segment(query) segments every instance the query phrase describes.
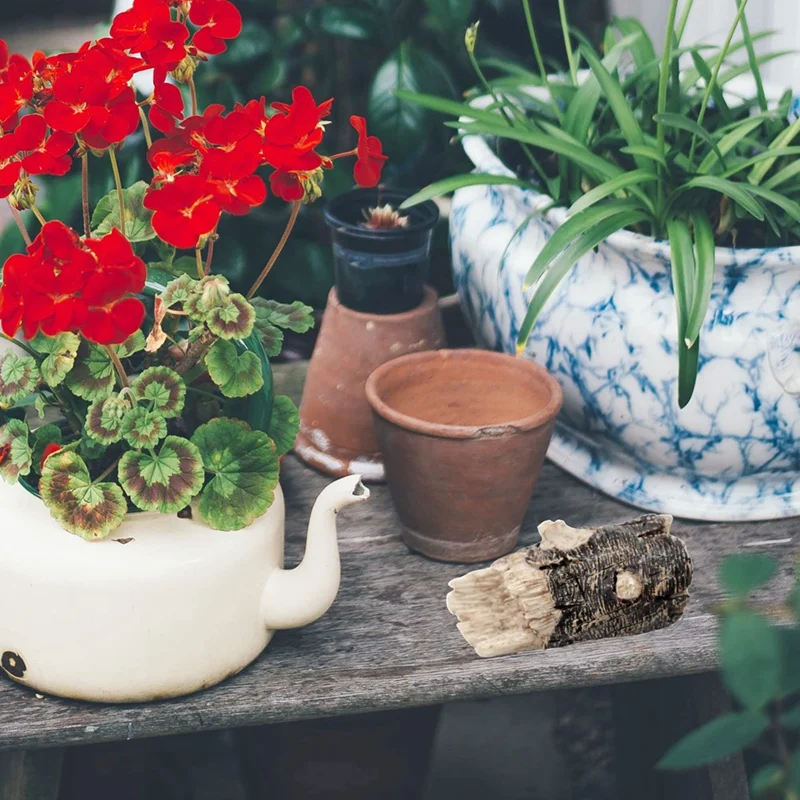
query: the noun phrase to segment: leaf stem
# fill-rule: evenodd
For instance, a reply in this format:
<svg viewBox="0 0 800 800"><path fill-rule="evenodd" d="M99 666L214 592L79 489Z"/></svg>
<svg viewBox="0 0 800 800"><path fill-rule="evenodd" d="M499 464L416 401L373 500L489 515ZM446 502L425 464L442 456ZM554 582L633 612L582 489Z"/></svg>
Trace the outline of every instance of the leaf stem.
<svg viewBox="0 0 800 800"><path fill-rule="evenodd" d="M566 52L569 66L571 81L573 86L577 87L578 83L576 66L569 33L569 27L565 5L565 0L559 0L559 13Z"/></svg>
<svg viewBox="0 0 800 800"><path fill-rule="evenodd" d="M0 338L1 338L20 348L39 361L42 357L40 354L36 352L26 343L24 341L18 340L0 331Z"/></svg>
<svg viewBox="0 0 800 800"><path fill-rule="evenodd" d="M685 31L686 26L688 22L689 16L692 9L694 0L687 0L677 27L676 34L676 43L679 45Z"/></svg>
<svg viewBox="0 0 800 800"><path fill-rule="evenodd" d="M44 217L37 207L34 204L30 209L43 228L45 224L46 226L46 221Z"/></svg>
<svg viewBox="0 0 800 800"><path fill-rule="evenodd" d="M217 227L215 227L210 236L208 242L208 246L205 264L204 273L206 276L210 274L215 242L217 238Z"/></svg>
<svg viewBox="0 0 800 800"><path fill-rule="evenodd" d="M563 122L564 117L549 80L533 22L529 0L523 0L523 6L529 35L534 52L535 57L542 81L545 85L550 95L552 104L557 118L559 122Z"/></svg>
<svg viewBox="0 0 800 800"><path fill-rule="evenodd" d="M98 483L102 482L118 465L122 457L118 458L97 477L93 482Z"/></svg>
<svg viewBox="0 0 800 800"><path fill-rule="evenodd" d="M108 150L117 191L120 214L121 233L127 238L127 231L124 196L121 178L118 164L113 146Z"/></svg>
<svg viewBox="0 0 800 800"><path fill-rule="evenodd" d="M196 247L195 250L196 261L196 265L198 276L201 280L205 276L204 267L201 251L201 247Z"/></svg>
<svg viewBox="0 0 800 800"><path fill-rule="evenodd" d="M197 116L198 112L198 102L196 86L193 77L191 77L188 82L190 90L192 113L193 116Z"/></svg>
<svg viewBox="0 0 800 800"><path fill-rule="evenodd" d="M32 242L18 209L8 199L8 204L14 220L18 227L26 246L30 246Z"/></svg>
<svg viewBox="0 0 800 800"><path fill-rule="evenodd" d="M677 12L678 0L671 0L668 17L662 58L660 70L658 90L657 113L661 116L666 110L668 84L670 80L672 49L675 34L674 29ZM658 167L659 173L657 211L659 222L663 227L663 222L660 218L662 214L665 190L664 181L664 165L659 162ZM664 162L666 135L663 121L657 121L657 150L660 157L660 162Z"/></svg>
<svg viewBox="0 0 800 800"><path fill-rule="evenodd" d="M88 153L84 153L81 158L82 176L81 184L82 198L82 204L84 231L85 238L91 238L91 222L89 206L89 170Z"/></svg>
<svg viewBox="0 0 800 800"><path fill-rule="evenodd" d="M106 345L105 348L116 371L122 387L125 388L129 387L129 379L117 354L112 345Z"/></svg>
<svg viewBox="0 0 800 800"><path fill-rule="evenodd" d="M140 118L142 123L143 131L145 139L148 149L152 146L152 137L150 128L147 116L142 106L138 107Z"/></svg>
<svg viewBox="0 0 800 800"><path fill-rule="evenodd" d="M247 294L247 300L251 299L256 293L270 272L284 248L295 225L301 208L301 201L296 201L293 205L291 213L285 229L275 249L261 273Z"/></svg>
<svg viewBox="0 0 800 800"><path fill-rule="evenodd" d="M756 84L758 101L762 113L768 112L768 104L764 88L761 72L755 52L748 22L745 14L742 14L741 23L743 36L747 52L749 64L752 73ZM739 0L735 0L738 6Z"/></svg>

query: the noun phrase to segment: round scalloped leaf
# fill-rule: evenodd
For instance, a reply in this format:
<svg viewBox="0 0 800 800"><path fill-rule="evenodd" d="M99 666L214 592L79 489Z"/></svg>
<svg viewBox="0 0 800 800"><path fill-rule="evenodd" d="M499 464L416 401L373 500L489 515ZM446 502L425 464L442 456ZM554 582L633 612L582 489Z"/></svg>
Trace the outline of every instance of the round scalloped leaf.
<svg viewBox="0 0 800 800"><path fill-rule="evenodd" d="M78 358L72 371L67 375L66 382L67 387L77 396L90 402L107 398L112 394L117 376L110 358L104 348L93 344L81 346Z"/></svg>
<svg viewBox="0 0 800 800"><path fill-rule="evenodd" d="M249 351L239 354L235 345L231 341L218 340L211 348L206 356L205 363L212 381L219 387L223 395L232 398L238 398L251 395L260 390L264 384L261 361L255 353Z"/></svg>
<svg viewBox="0 0 800 800"><path fill-rule="evenodd" d="M184 303L184 309L192 319L199 321L205 321L212 310L224 304L230 294L229 282L225 277L218 275L204 277L199 280L190 295Z"/></svg>
<svg viewBox="0 0 800 800"><path fill-rule="evenodd" d="M14 484L18 481L19 477L30 474L32 463L32 451L28 441L29 431L27 424L21 420L11 419L0 428L0 475L7 483Z"/></svg>
<svg viewBox="0 0 800 800"><path fill-rule="evenodd" d="M0 408L9 408L35 390L39 380L39 373L36 360L28 356L19 356L11 350L7 350L0 354Z"/></svg>
<svg viewBox="0 0 800 800"><path fill-rule="evenodd" d="M266 512L272 503L279 476L279 463L275 444L267 434L253 430L243 421L225 418L218 418L198 428L191 439L199 449L205 469L212 476L201 494L198 509L203 521L216 530L239 530L248 526L257 518Z"/></svg>
<svg viewBox="0 0 800 800"><path fill-rule="evenodd" d="M126 415L131 409L130 404L123 398L118 395L113 395L102 400L95 401L88 407L85 424L85 428L87 435L100 444L111 445L121 440L123 435L122 430Z"/></svg>
<svg viewBox="0 0 800 800"><path fill-rule="evenodd" d="M142 331L136 331L123 343L114 347L115 351L120 359L130 358L131 356L144 350L146 345L146 340Z"/></svg>
<svg viewBox="0 0 800 800"><path fill-rule="evenodd" d="M294 446L299 430L299 415L297 407L288 396L275 396L273 404L273 409L270 421L269 435L275 441L279 458L290 451Z"/></svg>
<svg viewBox="0 0 800 800"><path fill-rule="evenodd" d="M258 320L264 324L290 330L299 334L305 333L314 326L313 308L299 301L295 301L290 304L283 304L273 300L260 297L255 297L252 302L255 308Z"/></svg>
<svg viewBox="0 0 800 800"><path fill-rule="evenodd" d="M252 333L255 320L255 312L252 306L242 294L231 294L210 310L206 319L206 323L211 332L224 339L245 339Z"/></svg>
<svg viewBox="0 0 800 800"><path fill-rule="evenodd" d="M126 452L121 458L118 470L120 483L135 505L142 510L164 513L176 513L188 506L203 486L205 475L200 452L196 446L186 439L175 436L167 436L158 453Z"/></svg>
<svg viewBox="0 0 800 800"><path fill-rule="evenodd" d="M160 296L166 310L177 305L184 305L188 300L196 291L198 282L185 274L167 284L166 288Z"/></svg>
<svg viewBox="0 0 800 800"><path fill-rule="evenodd" d="M136 407L127 413L122 425L122 434L126 441L134 448L154 448L167 434L167 426L166 421L162 414L157 411L152 411L142 407Z"/></svg>
<svg viewBox="0 0 800 800"><path fill-rule="evenodd" d="M34 470L40 471L40 467L44 452L48 445L54 444L61 445L62 441L62 431L57 425L51 424L46 424L33 431L32 464Z"/></svg>
<svg viewBox="0 0 800 800"><path fill-rule="evenodd" d="M166 367L152 367L147 369L135 378L131 385L131 390L136 401L149 403L152 410L158 411L165 418L173 418L180 415L184 407L186 392L186 387L184 381L178 373Z"/></svg>
<svg viewBox="0 0 800 800"><path fill-rule="evenodd" d="M40 365L41 376L50 387L58 387L73 368L80 344L80 338L75 334L67 332L53 337L48 337L41 333L37 334L30 342L31 348L47 356Z"/></svg>
<svg viewBox="0 0 800 800"><path fill-rule="evenodd" d="M38 489L42 499L52 516L68 531L90 541L107 538L124 521L127 511L127 503L122 490L115 482L96 483L92 482L87 466L81 457L75 452L62 450L49 457L45 463Z"/></svg>

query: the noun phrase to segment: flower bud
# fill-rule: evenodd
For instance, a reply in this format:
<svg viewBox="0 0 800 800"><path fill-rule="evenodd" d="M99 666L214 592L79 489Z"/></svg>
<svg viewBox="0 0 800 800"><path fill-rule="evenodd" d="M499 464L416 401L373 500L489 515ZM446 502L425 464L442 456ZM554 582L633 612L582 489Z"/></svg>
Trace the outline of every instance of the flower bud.
<svg viewBox="0 0 800 800"><path fill-rule="evenodd" d="M177 82L186 84L192 79L199 60L191 55L186 55L182 61L178 65L172 73Z"/></svg>
<svg viewBox="0 0 800 800"><path fill-rule="evenodd" d="M470 54L474 52L475 49L480 21L476 21L466 29L465 38L465 43L467 50Z"/></svg>
<svg viewBox="0 0 800 800"><path fill-rule="evenodd" d="M321 167L313 171L299 176L302 185L305 192L303 202L308 204L314 202L322 197L322 190L321 185L324 178L324 173Z"/></svg>
<svg viewBox="0 0 800 800"><path fill-rule="evenodd" d="M29 178L25 177L18 181L13 190L9 198L10 203L18 210L30 210L35 204L38 187L31 182Z"/></svg>

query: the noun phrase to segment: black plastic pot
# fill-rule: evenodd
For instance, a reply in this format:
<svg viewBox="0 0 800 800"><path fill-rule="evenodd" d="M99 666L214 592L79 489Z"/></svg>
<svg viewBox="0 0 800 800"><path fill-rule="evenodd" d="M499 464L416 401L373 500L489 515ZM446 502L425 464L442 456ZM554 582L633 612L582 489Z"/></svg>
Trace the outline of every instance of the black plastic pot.
<svg viewBox="0 0 800 800"><path fill-rule="evenodd" d="M363 211L389 203L395 210L412 192L398 189L373 188L353 190L332 199L325 208L326 223L332 230L336 289L340 302L347 307L360 312L384 314L400 313L415 308L422 302L424 289L430 270L430 252L432 231L439 218L439 210L434 202L429 201L403 212L410 219L407 227L392 229L370 229L363 226Z"/></svg>

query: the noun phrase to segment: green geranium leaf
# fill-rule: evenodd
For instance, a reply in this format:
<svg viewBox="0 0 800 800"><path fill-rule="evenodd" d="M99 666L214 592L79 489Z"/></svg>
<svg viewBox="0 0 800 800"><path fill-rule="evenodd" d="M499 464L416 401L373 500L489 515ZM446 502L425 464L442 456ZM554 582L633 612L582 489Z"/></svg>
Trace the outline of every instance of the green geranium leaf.
<svg viewBox="0 0 800 800"><path fill-rule="evenodd" d="M754 711L762 709L766 704L779 696L781 680L781 647L777 631L765 618L748 609L732 612L722 619L720 630L720 656L722 672L726 684L734 696L747 708Z"/></svg>
<svg viewBox="0 0 800 800"><path fill-rule="evenodd" d="M727 557L723 562L720 569L720 577L723 586L730 595L735 598L744 598L754 591L768 582L774 576L777 566L776 562L768 556L756 553L750 554L739 553Z"/></svg>
<svg viewBox="0 0 800 800"><path fill-rule="evenodd" d="M251 301L256 310L257 319L260 324L267 324L292 331L299 334L305 333L314 326L313 308L304 304L300 301L296 301L290 304L284 304L257 296Z"/></svg>
<svg viewBox="0 0 800 800"><path fill-rule="evenodd" d="M240 354L232 342L219 339L211 348L206 356L205 362L211 378L225 397L238 398L248 396L260 390L264 384L261 361L255 353L248 351Z"/></svg>
<svg viewBox="0 0 800 800"><path fill-rule="evenodd" d="M238 530L246 527L265 512L272 504L279 474L279 463L275 444L267 434L250 429L243 421L219 418L203 425L195 431L191 441L199 448L205 470L212 475L200 497L199 510L202 519L213 528L220 530Z"/></svg>
<svg viewBox="0 0 800 800"><path fill-rule="evenodd" d="M158 453L126 452L120 461L118 472L120 482L134 504L142 510L164 513L176 513L187 506L203 487L205 476L201 456L197 447L186 439L175 436L167 436Z"/></svg>
<svg viewBox="0 0 800 800"><path fill-rule="evenodd" d="M29 430L26 423L15 419L11 419L0 428L0 475L7 483L14 484L18 481L19 477L30 474L32 463L32 452L28 441Z"/></svg>
<svg viewBox="0 0 800 800"><path fill-rule="evenodd" d="M134 397L138 402L145 402L150 404L152 410L158 411L165 418L173 418L180 415L184 407L186 392L186 386L180 375L169 368L163 367L153 367L146 370L134 379L131 385L131 389Z"/></svg>
<svg viewBox="0 0 800 800"><path fill-rule="evenodd" d="M195 293L198 282L185 274L169 283L161 295L161 299L166 309L185 304L191 296Z"/></svg>
<svg viewBox="0 0 800 800"><path fill-rule="evenodd" d="M658 764L660 769L687 769L715 762L738 752L754 742L762 735L769 725L769 718L760 711L746 711L738 713L730 713L717 718L689 734L671 748Z"/></svg>
<svg viewBox="0 0 800 800"><path fill-rule="evenodd" d="M122 425L122 434L126 441L134 448L154 448L167 434L167 425L164 417L159 411L151 411L143 407L137 407L127 412Z"/></svg>
<svg viewBox="0 0 800 800"><path fill-rule="evenodd" d="M141 331L137 331L121 344L114 347L115 351L120 359L129 358L137 353L141 352L145 349L146 341L144 335Z"/></svg>
<svg viewBox="0 0 800 800"><path fill-rule="evenodd" d="M88 436L83 436L79 442L78 447L78 454L87 461L93 462L102 458L108 450L108 446L93 439Z"/></svg>
<svg viewBox="0 0 800 800"><path fill-rule="evenodd" d="M129 403L118 395L113 395L106 398L92 402L87 411L85 426L86 434L97 442L104 445L110 445L122 440L123 421L131 408Z"/></svg>
<svg viewBox="0 0 800 800"><path fill-rule="evenodd" d="M32 357L26 356L19 356L11 350L7 350L0 354L0 408L9 408L35 390L39 380L39 372L36 361Z"/></svg>
<svg viewBox="0 0 800 800"><path fill-rule="evenodd" d="M284 335L282 330L269 323L260 320L256 317L255 327L258 332L261 343L267 356L271 358L279 355L283 347Z"/></svg>
<svg viewBox="0 0 800 800"><path fill-rule="evenodd" d="M211 332L223 339L245 339L252 333L255 320L255 312L252 306L242 294L230 294L217 305L210 310L206 318L206 322Z"/></svg>
<svg viewBox="0 0 800 800"><path fill-rule="evenodd" d="M753 775L750 782L750 788L752 796L756 798L779 788L783 782L784 778L784 772L781 766L774 763L765 765L757 770Z"/></svg>
<svg viewBox="0 0 800 800"><path fill-rule="evenodd" d="M224 277L219 275L205 277L197 281L193 291L184 303L184 309L189 315L191 319L198 321L206 321L211 312L224 304L230 295L230 288L228 280Z"/></svg>
<svg viewBox="0 0 800 800"><path fill-rule="evenodd" d="M49 404L41 394L38 394L34 402L34 407L40 419L44 419L47 409Z"/></svg>
<svg viewBox="0 0 800 800"><path fill-rule="evenodd" d="M66 332L53 337L48 337L40 333L35 336L30 342L30 346L39 353L46 354L46 358L40 365L41 374L45 382L52 387L57 387L62 383L74 365L80 344L80 339L76 334Z"/></svg>
<svg viewBox="0 0 800 800"><path fill-rule="evenodd" d="M77 453L70 451L61 451L49 457L45 464L39 486L41 497L51 514L66 530L87 540L97 540L106 538L124 521L127 511L127 503L121 488L116 483L96 483L92 481L86 464Z"/></svg>
<svg viewBox="0 0 800 800"><path fill-rule="evenodd" d="M62 431L57 425L51 424L47 424L33 431L32 464L33 468L38 471L45 448L50 444L55 444L60 445L62 442Z"/></svg>
<svg viewBox="0 0 800 800"><path fill-rule="evenodd" d="M149 187L146 182L141 181L128 188L123 190L123 202L125 209L125 232L128 239L132 242L147 242L157 237L152 226L152 212L143 207L144 195ZM100 237L110 233L114 227L123 231L120 216L120 209L118 196L116 189L101 199L94 211L92 218L93 235Z"/></svg>
<svg viewBox="0 0 800 800"><path fill-rule="evenodd" d="M169 276L179 277L184 275L191 276L197 275L196 258L188 256L182 256L171 261L161 261L151 262L147 265L149 270L156 270L165 273Z"/></svg>
<svg viewBox="0 0 800 800"><path fill-rule="evenodd" d="M79 351L78 358L72 371L67 375L66 386L77 396L90 402L107 398L112 394L116 379L114 367L105 349L96 345L83 343Z"/></svg>
<svg viewBox="0 0 800 800"><path fill-rule="evenodd" d="M286 396L275 396L270 422L269 436L275 441L279 458L290 451L293 447L299 431L299 416L298 409L290 398Z"/></svg>

